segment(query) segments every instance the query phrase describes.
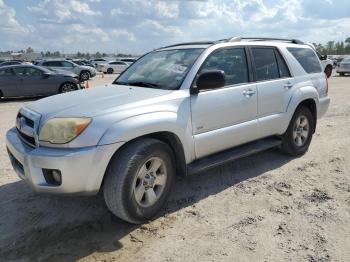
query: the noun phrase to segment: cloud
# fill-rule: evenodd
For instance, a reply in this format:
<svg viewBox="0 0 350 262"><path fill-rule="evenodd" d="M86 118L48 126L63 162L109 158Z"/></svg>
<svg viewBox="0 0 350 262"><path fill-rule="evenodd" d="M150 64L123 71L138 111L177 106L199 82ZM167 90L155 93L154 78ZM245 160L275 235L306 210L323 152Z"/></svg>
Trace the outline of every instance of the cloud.
<svg viewBox="0 0 350 262"><path fill-rule="evenodd" d="M306 41L326 42L333 39L340 40L350 35L350 1L344 0L249 0L205 0L201 1L161 0L103 0L33 0L26 9L20 8L25 2L19 0L5 2L0 0L0 32L2 37L2 48L12 48L14 43L53 50L58 48L66 50L97 51L107 52L117 50L141 53L164 45L178 42L221 39L233 36L261 36L299 38Z"/></svg>
<svg viewBox="0 0 350 262"><path fill-rule="evenodd" d="M24 25L20 24L18 20L16 18L16 13L15 9L6 6L3 0L0 0L0 33L2 36L20 34L25 35L35 30L34 27L28 25Z"/></svg>
<svg viewBox="0 0 350 262"><path fill-rule="evenodd" d="M136 41L136 38L134 34L123 29L114 29L111 31L111 35L118 39L123 38L133 42Z"/></svg>

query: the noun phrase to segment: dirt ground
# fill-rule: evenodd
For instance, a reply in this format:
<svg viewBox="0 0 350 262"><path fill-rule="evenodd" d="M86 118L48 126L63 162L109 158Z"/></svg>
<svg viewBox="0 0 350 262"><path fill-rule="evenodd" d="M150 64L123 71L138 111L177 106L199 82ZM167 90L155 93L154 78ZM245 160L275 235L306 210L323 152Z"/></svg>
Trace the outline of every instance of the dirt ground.
<svg viewBox="0 0 350 262"><path fill-rule="evenodd" d="M101 195L90 197L61 197L34 193L24 182L19 180L12 169L6 153L4 136L7 129L13 126L18 108L29 100L13 100L0 102L0 261L197 261L350 261L350 76L344 77L333 76L330 80L331 105L326 116L318 122L318 126L309 150L305 155L299 158L288 157L275 150L271 150L246 158L186 179L177 180L170 200L160 216L152 222L139 226L131 225L113 217L106 209ZM109 76L103 79L95 79L92 85L109 81L113 78Z"/></svg>

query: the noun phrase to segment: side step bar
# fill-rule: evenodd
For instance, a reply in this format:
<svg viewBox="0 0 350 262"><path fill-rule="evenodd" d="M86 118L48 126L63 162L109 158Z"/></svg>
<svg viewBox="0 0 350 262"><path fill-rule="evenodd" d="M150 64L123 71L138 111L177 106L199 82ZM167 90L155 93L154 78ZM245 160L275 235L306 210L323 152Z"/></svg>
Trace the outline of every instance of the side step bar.
<svg viewBox="0 0 350 262"><path fill-rule="evenodd" d="M277 138L266 138L264 139L255 141L223 151L197 160L191 163L187 167L187 174L190 175L196 174L208 169L225 164L225 163L233 161L256 153L281 145L282 141Z"/></svg>

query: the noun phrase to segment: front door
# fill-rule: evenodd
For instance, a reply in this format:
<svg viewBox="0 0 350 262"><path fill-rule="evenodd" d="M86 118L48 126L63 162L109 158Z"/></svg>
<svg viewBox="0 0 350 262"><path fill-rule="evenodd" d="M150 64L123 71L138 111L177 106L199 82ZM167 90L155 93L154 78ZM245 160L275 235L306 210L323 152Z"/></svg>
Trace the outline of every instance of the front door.
<svg viewBox="0 0 350 262"><path fill-rule="evenodd" d="M244 47L231 47L217 50L210 54L200 70L199 74L211 70L221 70L225 72L225 86L219 89L203 90L198 95L191 95L191 106L193 133L195 144L196 157L200 158L210 154L224 150L256 139L258 135L257 112L257 92L255 83L250 83L249 73L246 52Z"/></svg>

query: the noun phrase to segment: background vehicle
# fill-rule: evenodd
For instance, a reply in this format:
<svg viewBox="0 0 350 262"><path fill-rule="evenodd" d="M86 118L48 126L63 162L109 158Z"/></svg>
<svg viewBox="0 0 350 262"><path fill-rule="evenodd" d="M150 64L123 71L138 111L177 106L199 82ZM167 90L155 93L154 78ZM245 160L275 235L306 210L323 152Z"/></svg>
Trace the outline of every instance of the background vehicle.
<svg viewBox="0 0 350 262"><path fill-rule="evenodd" d="M345 76L343 75L348 74L350 73L350 58L345 58L340 62L339 62L336 68L336 72L341 76Z"/></svg>
<svg viewBox="0 0 350 262"><path fill-rule="evenodd" d="M84 66L89 66L93 68L94 68L96 67L87 60L72 60L73 62L79 65L84 65L82 66L86 65Z"/></svg>
<svg viewBox="0 0 350 262"><path fill-rule="evenodd" d="M321 55L321 54L317 52L317 54L321 63L323 70L329 79L330 75L331 76L334 64L334 62L330 59L327 58L327 55Z"/></svg>
<svg viewBox="0 0 350 262"><path fill-rule="evenodd" d="M1 63L0 66L1 67L5 66L14 65L22 64L22 61L12 60L8 61L6 61Z"/></svg>
<svg viewBox="0 0 350 262"><path fill-rule="evenodd" d="M97 72L96 72L95 68L94 68L87 66L78 65L71 61L63 60L49 60L47 61L42 61L37 64L39 66L47 67L55 69L59 69L69 71L74 73L78 75L81 81L85 81L95 76Z"/></svg>
<svg viewBox="0 0 350 262"><path fill-rule="evenodd" d="M138 59L134 58L121 58L123 59L119 59L119 61L125 62L129 64L130 65L136 61Z"/></svg>
<svg viewBox="0 0 350 262"><path fill-rule="evenodd" d="M79 89L81 88L79 84L78 76L68 72L66 73L51 71L45 68L32 65L15 65L11 66L7 66L0 68L0 97L8 98L9 97L22 97L29 96L50 95L59 93L63 93Z"/></svg>
<svg viewBox="0 0 350 262"><path fill-rule="evenodd" d="M98 58L90 60L90 63L96 67L100 64L106 63L109 62L105 59L101 58Z"/></svg>
<svg viewBox="0 0 350 262"><path fill-rule="evenodd" d="M97 67L97 69L98 71L110 74L115 73L120 73L124 71L129 65L128 63L120 61L114 61L104 64L99 64Z"/></svg>
<svg viewBox="0 0 350 262"><path fill-rule="evenodd" d="M331 101L328 95L328 82L314 49L298 40L255 38L232 38L218 41L184 43L160 48L145 55L129 67L109 86L85 90L44 99L28 104L21 108L17 119L18 127L9 130L7 134L7 145L11 161L19 176L40 192L63 194L71 193L94 194L102 189L107 207L117 216L132 223L142 223L152 218L161 209L169 194L175 175L191 175L224 163L273 147L279 147L284 153L298 157L307 151L316 128L317 120L325 114ZM27 126L27 122L32 123L33 129ZM59 154L59 159L51 157ZM28 148L22 145L29 142Z"/></svg>

